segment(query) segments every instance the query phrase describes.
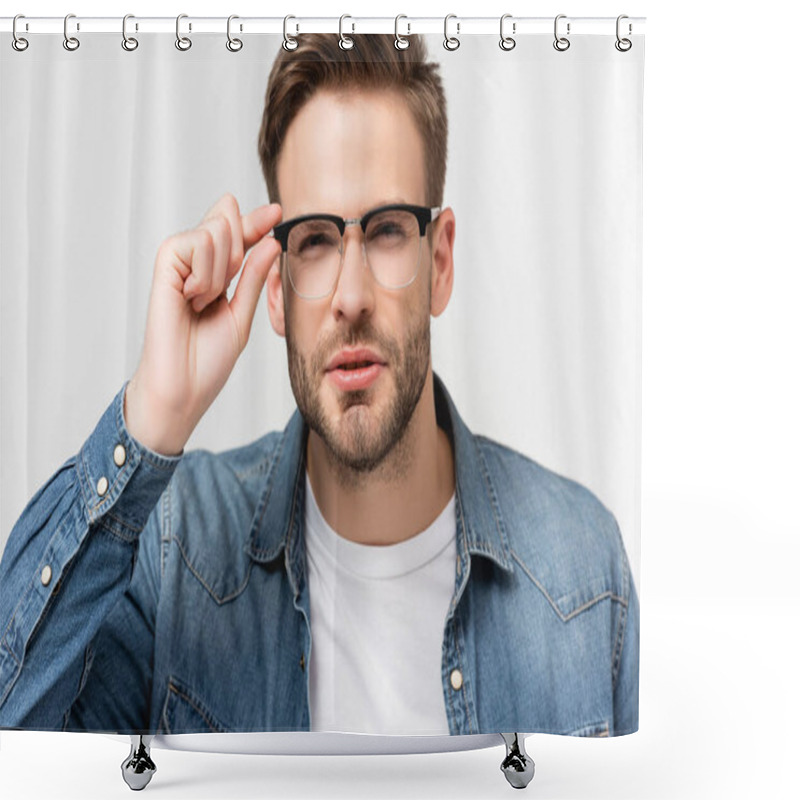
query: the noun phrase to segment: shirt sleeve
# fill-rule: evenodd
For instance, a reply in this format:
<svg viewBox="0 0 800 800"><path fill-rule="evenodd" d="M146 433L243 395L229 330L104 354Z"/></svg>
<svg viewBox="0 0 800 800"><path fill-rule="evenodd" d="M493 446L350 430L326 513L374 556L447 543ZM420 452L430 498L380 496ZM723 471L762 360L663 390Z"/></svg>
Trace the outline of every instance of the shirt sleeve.
<svg viewBox="0 0 800 800"><path fill-rule="evenodd" d="M0 728L62 729L67 726L71 708L84 687L92 660L91 644L131 582L145 525L158 537L159 515L156 506L183 454L169 458L149 450L130 435L125 424L123 409L126 381L77 455L69 458L35 494L12 529L0 562ZM152 631L140 626L132 629L129 647L152 648Z"/></svg>

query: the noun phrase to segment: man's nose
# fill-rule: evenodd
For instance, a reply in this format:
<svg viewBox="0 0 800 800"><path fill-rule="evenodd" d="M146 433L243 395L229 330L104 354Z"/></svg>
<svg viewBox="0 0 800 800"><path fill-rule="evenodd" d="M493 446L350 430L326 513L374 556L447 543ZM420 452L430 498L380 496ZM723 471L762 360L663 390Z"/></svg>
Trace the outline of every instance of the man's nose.
<svg viewBox="0 0 800 800"><path fill-rule="evenodd" d="M374 286L373 277L367 262L363 235L360 228L354 227L345 231L342 241L342 264L332 300L333 313L338 317L345 317L352 321L370 315L374 309Z"/></svg>

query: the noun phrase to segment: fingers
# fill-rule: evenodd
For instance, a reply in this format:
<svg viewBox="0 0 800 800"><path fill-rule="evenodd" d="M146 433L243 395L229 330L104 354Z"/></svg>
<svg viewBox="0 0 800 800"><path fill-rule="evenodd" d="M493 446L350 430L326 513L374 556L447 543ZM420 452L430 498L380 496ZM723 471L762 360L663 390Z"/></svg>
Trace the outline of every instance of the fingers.
<svg viewBox="0 0 800 800"><path fill-rule="evenodd" d="M171 263L177 270L177 288L188 300L205 292L210 283L213 266L213 235L207 228L198 228L171 236L162 243L156 262L156 270L160 269L159 264L168 267ZM172 275L174 270L170 269L164 274Z"/></svg>
<svg viewBox="0 0 800 800"><path fill-rule="evenodd" d="M281 218L281 207L277 204L261 206L243 217L240 213L238 202L231 193L226 193L209 210L199 227L208 229L212 235L213 243L212 269L210 275L198 276L198 282L193 281L189 284L187 297L194 297L193 308L198 312L215 300L225 291L241 268L245 253L262 239Z"/></svg>
<svg viewBox="0 0 800 800"><path fill-rule="evenodd" d="M269 232L281 220L282 208L278 203L261 206L241 218L245 252L247 251Z"/></svg>
<svg viewBox="0 0 800 800"><path fill-rule="evenodd" d="M199 226L198 231L207 231L211 237L200 237L200 245L204 251L197 268L192 263L192 273L184 285L184 297L192 299L192 307L198 312L218 298L226 288L226 278L231 258L232 244L232 234L228 220L223 216L216 216L206 220Z"/></svg>
<svg viewBox="0 0 800 800"><path fill-rule="evenodd" d="M240 352L244 347L249 338L252 321L270 268L280 253L280 245L274 238L264 237L251 251L246 261L233 297L230 302L230 307L234 317L239 335Z"/></svg>
<svg viewBox="0 0 800 800"><path fill-rule="evenodd" d="M262 238L280 221L282 212L281 206L276 203L260 206L246 215L241 215L237 199L230 193L225 193L209 211L204 218L204 222L209 219L218 216L223 216L228 220L232 235L231 263L236 265L232 277L236 274L241 265L244 254Z"/></svg>
<svg viewBox="0 0 800 800"><path fill-rule="evenodd" d="M210 220L221 217L227 221L230 233L230 244L223 282L223 286L225 290L241 267L245 249L243 242L242 222L237 199L230 193L226 193L209 209L200 226L207 224Z"/></svg>
<svg viewBox="0 0 800 800"><path fill-rule="evenodd" d="M240 215L237 201L232 194L228 193L221 197L207 213L197 228L175 235L163 244L176 260L174 264L180 276L177 287L198 313L226 292L231 282L241 268L245 253L262 242L268 233L281 218L281 207L277 204L260 206L244 216ZM242 310L241 322L249 327L248 310L252 291L256 291L255 303L263 285L261 267L265 252L270 255L270 265L279 251L279 245L272 237L266 240L270 246L255 259L253 266L260 285L247 285L243 293L248 299ZM263 272L264 281L269 264Z"/></svg>

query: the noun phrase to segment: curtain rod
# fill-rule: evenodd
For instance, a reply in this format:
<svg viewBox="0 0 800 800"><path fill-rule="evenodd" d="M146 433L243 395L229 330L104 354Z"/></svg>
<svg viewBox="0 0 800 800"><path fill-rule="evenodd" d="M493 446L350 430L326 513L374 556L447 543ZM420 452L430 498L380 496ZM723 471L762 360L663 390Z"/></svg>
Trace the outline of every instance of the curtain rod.
<svg viewBox="0 0 800 800"><path fill-rule="evenodd" d="M314 32L339 33L341 23L343 34L364 33L395 33L395 25L400 35L419 34L444 34L445 17L364 17L347 15L340 24L340 17L309 17L292 15L287 24L289 35ZM614 35L617 30L617 18L558 16L559 31L571 34L589 34ZM448 23L448 35L500 34L500 17L458 17L451 14ZM516 17L505 14L504 35L554 34L555 17ZM237 34L283 34L285 17L236 17L231 23L231 31ZM122 17L82 17L75 14L68 19L69 33L122 33ZM210 33L225 34L228 29L228 17L201 17L182 14L181 33L202 34ZM65 17L36 17L21 16L17 21L17 34L64 33ZM127 20L127 33L176 33L176 17L132 17ZM646 21L645 17L625 17L621 24L622 35L643 34ZM12 33L13 17L1 17L0 31Z"/></svg>

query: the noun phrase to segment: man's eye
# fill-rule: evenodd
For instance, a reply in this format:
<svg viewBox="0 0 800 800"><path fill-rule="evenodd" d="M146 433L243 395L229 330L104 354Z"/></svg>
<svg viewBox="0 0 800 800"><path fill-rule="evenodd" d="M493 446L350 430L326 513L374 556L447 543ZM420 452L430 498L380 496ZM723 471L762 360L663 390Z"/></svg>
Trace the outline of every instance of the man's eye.
<svg viewBox="0 0 800 800"><path fill-rule="evenodd" d="M370 232L370 238L375 239L389 239L403 237L405 234L403 227L395 223L382 223Z"/></svg>
<svg viewBox="0 0 800 800"><path fill-rule="evenodd" d="M334 247L336 246L331 237L326 234L313 234L305 237L300 243L298 247L298 252L306 252L315 248L321 248Z"/></svg>

